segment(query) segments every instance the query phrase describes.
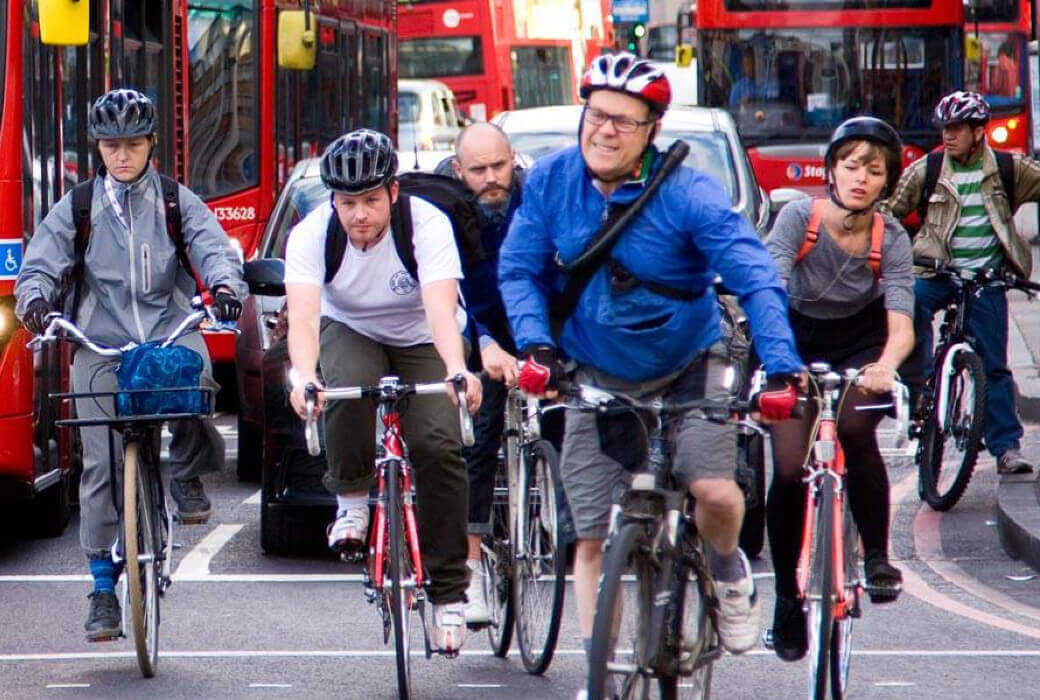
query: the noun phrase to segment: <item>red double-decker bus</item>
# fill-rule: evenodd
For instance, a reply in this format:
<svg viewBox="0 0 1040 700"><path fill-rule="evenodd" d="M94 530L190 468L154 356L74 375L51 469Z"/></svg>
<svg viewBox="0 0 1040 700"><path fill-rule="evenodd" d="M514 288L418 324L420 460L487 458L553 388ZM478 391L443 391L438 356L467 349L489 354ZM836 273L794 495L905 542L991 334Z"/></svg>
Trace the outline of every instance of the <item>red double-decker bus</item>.
<svg viewBox="0 0 1040 700"><path fill-rule="evenodd" d="M796 188L818 196L824 189L823 153L831 130L848 117L863 114L878 116L893 125L903 137L905 162L911 162L938 143L940 136L930 120L935 103L945 94L962 86L964 0L892 0L881 7L864 0L698 0L696 8L700 103L729 109L737 122L760 183L765 189Z"/></svg>
<svg viewBox="0 0 1040 700"><path fill-rule="evenodd" d="M1034 146L1031 142L1031 119L1029 107L1032 87L1028 72L1028 43L1032 35L1033 18L1030 0L971 0L965 3L965 32L967 37L965 56L964 89L979 92L985 96L991 107L993 116L987 128L987 135L992 146L1024 154L1031 154Z"/></svg>
<svg viewBox="0 0 1040 700"><path fill-rule="evenodd" d="M34 502L40 534L59 533L68 517L71 451L66 432L59 436L52 426L54 408L44 397L66 385L68 360L55 350L31 354L25 347L30 335L14 319L13 284L21 265L24 246L40 221L72 185L92 175L98 159L87 137L86 115L91 100L111 87L132 86L155 99L161 119L155 156L157 167L185 184L207 201L244 257L252 255L279 188L297 159L311 155L344 131L362 124L392 132L396 124L395 0L307 0L316 41L315 68L303 71L279 68L275 60L279 13L302 8L302 3L267 0L116 0L66 5L84 9L88 41L82 46L43 45L37 1L3 0L0 4L0 50L6 58L0 95L0 396L0 509L12 502ZM216 334L208 338L214 361L232 359L234 342Z"/></svg>

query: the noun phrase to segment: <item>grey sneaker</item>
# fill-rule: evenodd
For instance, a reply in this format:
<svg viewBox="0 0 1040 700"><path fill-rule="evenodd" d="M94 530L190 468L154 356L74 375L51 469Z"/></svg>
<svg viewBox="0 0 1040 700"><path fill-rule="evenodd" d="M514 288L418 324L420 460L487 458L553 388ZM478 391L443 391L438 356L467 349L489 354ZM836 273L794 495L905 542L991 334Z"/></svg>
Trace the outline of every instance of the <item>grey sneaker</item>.
<svg viewBox="0 0 1040 700"><path fill-rule="evenodd" d="M171 479L170 486L170 494L177 506L177 519L183 524L202 524L207 522L211 513L211 503L205 493L201 479L197 477L186 479Z"/></svg>
<svg viewBox="0 0 1040 700"><path fill-rule="evenodd" d="M1000 455L997 459L997 468L998 474L1017 474L1030 473L1034 470L1033 465L1022 456L1020 450L1016 448L1011 448Z"/></svg>
<svg viewBox="0 0 1040 700"><path fill-rule="evenodd" d="M90 606L87 620L84 626L87 642L98 642L118 639L122 635L121 622L122 618L118 600L114 593L106 592L97 592L89 594Z"/></svg>

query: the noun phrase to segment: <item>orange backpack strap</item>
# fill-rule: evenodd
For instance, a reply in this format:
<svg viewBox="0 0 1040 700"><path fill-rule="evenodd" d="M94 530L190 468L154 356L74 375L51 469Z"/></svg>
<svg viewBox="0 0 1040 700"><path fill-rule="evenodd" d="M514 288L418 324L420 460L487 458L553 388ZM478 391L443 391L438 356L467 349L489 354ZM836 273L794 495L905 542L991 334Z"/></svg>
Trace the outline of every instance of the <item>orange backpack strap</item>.
<svg viewBox="0 0 1040 700"><path fill-rule="evenodd" d="M804 241L794 260L794 265L799 262L810 252L817 242L819 237L818 231L822 219L825 206L825 200L821 199L815 199L812 204L810 219L806 231L806 236Z"/></svg>
<svg viewBox="0 0 1040 700"><path fill-rule="evenodd" d="M882 262L882 251L885 227L883 216L876 211L873 216L873 220L871 232L870 250L868 254L868 262L874 274L876 280L882 280L881 264Z"/></svg>

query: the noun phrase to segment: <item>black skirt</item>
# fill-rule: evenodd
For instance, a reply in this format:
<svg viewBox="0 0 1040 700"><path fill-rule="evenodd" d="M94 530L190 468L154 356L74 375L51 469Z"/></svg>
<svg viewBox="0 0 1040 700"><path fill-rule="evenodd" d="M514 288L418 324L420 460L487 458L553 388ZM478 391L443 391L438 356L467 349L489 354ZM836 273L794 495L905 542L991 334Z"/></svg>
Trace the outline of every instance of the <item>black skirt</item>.
<svg viewBox="0 0 1040 700"><path fill-rule="evenodd" d="M811 317L789 308L790 323L794 333L799 353L806 364L816 361L825 361L837 370L852 367L861 367L877 360L881 353L888 336L887 313L882 296L851 316L834 319L820 319Z"/></svg>

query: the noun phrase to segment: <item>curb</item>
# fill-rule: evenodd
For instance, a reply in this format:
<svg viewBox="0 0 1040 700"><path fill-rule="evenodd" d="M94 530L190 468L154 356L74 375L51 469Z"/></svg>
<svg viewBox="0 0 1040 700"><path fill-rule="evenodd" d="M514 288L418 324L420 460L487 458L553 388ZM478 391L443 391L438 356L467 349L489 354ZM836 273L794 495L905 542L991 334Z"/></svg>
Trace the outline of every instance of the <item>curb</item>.
<svg viewBox="0 0 1040 700"><path fill-rule="evenodd" d="M1014 559L1020 559L1036 570L1040 571L1040 496L1035 474L1003 475L997 487L997 528L1001 544L1005 552Z"/></svg>

